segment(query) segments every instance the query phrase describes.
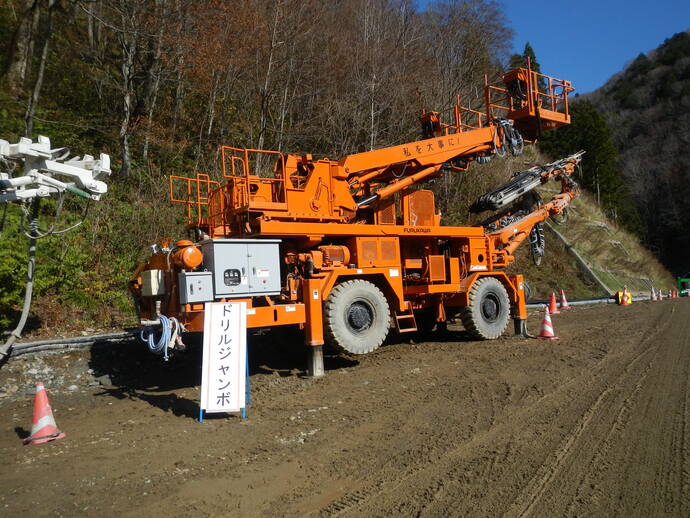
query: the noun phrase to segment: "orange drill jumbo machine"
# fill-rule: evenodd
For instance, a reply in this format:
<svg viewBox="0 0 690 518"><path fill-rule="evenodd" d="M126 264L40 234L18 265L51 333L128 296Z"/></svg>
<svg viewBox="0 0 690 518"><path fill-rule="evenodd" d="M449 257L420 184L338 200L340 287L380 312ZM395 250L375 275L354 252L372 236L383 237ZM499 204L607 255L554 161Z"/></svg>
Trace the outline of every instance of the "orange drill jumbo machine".
<svg viewBox="0 0 690 518"><path fill-rule="evenodd" d="M203 332L205 302L246 301L248 328L299 325L304 331L304 342L312 350L310 371L322 374L322 344L327 343L346 353L363 354L380 347L392 327L401 332L430 331L434 326L458 315L469 333L477 339L495 339L503 334L512 316L517 333L524 333L526 314L523 275L507 275L503 270L514 261L514 250L531 234L535 253L539 254L540 222L562 211L579 192L571 176L582 154L517 173L507 183L477 200L472 209L499 211L479 226L441 226L432 191L419 186L448 172L466 171L471 161L486 162L494 155L518 154L543 131L569 124L568 96L573 90L570 83L533 72L528 66L505 73L500 86L485 84L485 112L455 106L446 112L422 112L422 140L346 156L336 160L271 151L222 147L222 182L200 173L193 178L170 176L171 201L185 204L194 240L163 240L149 259L135 270L130 286L153 350L166 352L181 332ZM525 195L548 180L560 181L562 191L545 204L524 204ZM162 325L161 339L155 340L152 331Z"/></svg>

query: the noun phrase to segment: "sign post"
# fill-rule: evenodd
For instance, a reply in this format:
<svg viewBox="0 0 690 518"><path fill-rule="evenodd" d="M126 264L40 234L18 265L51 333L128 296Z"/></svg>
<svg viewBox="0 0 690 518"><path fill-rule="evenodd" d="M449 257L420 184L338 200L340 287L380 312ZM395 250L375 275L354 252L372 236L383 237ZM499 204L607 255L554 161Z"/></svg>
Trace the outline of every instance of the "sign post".
<svg viewBox="0 0 690 518"><path fill-rule="evenodd" d="M241 302L205 303L201 395L199 421L203 422L203 413L232 412L240 412L245 419L248 396L248 369L246 319L246 302Z"/></svg>

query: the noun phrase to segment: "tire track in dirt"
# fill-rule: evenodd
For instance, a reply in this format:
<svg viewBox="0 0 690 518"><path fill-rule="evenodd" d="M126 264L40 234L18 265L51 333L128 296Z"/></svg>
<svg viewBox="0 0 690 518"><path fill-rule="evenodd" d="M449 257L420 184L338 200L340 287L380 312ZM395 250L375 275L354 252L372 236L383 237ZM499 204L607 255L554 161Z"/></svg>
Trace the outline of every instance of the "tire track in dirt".
<svg viewBox="0 0 690 518"><path fill-rule="evenodd" d="M688 516L690 512L690 492L687 487L687 475L684 465L688 462L687 439L688 420L687 405L688 377L690 373L690 353L688 335L690 328L690 316L687 311L676 317L674 332L669 336L660 336L659 367L650 378L649 389L643 394L636 410L630 431L626 429L620 440L626 444L616 459L619 466L625 466L620 477L620 487L611 487L612 477L602 480L601 485L611 493L619 491L620 496L606 512L621 514L639 513L643 515L659 514Z"/></svg>
<svg viewBox="0 0 690 518"><path fill-rule="evenodd" d="M610 414L610 407L604 404L610 402L616 392L625 391L624 379L635 374L633 370L642 359L657 352L659 347L650 348L644 347L653 340L661 330L669 327L674 312L658 314L653 326L643 334L635 349L643 348L629 360L622 371L612 383L605 382L605 388L596 398L550 456L539 468L503 516L508 517L521 517L529 515L548 491L551 484L562 472L568 459L575 453L582 453L575 445L582 438L587 440L589 428L599 420L606 419ZM640 390L652 366L653 359L648 362L629 397L625 399L609 429L608 436L619 426L624 425L626 417L626 410L633 398ZM599 372L606 375L606 370L603 366ZM585 456L589 456L590 451L585 451ZM581 481L579 488L585 481Z"/></svg>
<svg viewBox="0 0 690 518"><path fill-rule="evenodd" d="M423 472L431 465L435 465L448 455L449 449L454 449L456 441L449 440L447 428L440 427L432 443L421 447L423 440L416 444L417 450L412 458L406 457L404 461L406 465L401 473L399 464L395 458L390 461L389 465L371 475L368 482L362 487L341 497L318 512L322 516L339 516L356 511L368 502L382 494L386 494L391 491L391 484L397 486ZM470 384L468 392L471 404L468 417L469 424L466 436L468 440L485 430L489 429L495 424L496 404L494 392L486 381ZM426 411L432 416L439 413L438 408L430 408ZM488 415L482 415L478 409L489 409ZM371 511L370 507L364 507L362 514L366 515ZM498 385L497 390L504 388ZM437 490L441 487L439 483Z"/></svg>
<svg viewBox="0 0 690 518"><path fill-rule="evenodd" d="M597 418L590 421L589 429L573 447L570 458L532 506L526 510L525 515L541 516L549 513L563 501L569 501L565 516L578 516L582 514L627 516L633 514L643 516L658 514L662 508L667 515L682 515L683 503L689 500L687 491L684 495L682 465L688 459L683 447L686 412L684 408L689 363L687 344L688 322L687 315L675 315L672 307L665 325L654 324L658 332L650 348L653 353L642 370L640 365L631 364L628 372L618 377ZM577 486L575 493L570 489Z"/></svg>
<svg viewBox="0 0 690 518"><path fill-rule="evenodd" d="M624 400L621 407L603 440L598 444L592 457L580 480L574 495L571 499L565 514L568 516L574 516L577 505L582 503L585 499L586 487L593 487L590 481L600 474L607 467L604 460L612 447L614 436L620 433L627 425L631 418L631 409L633 402L638 396L648 376L654 361L647 362L647 364L641 377L635 385L632 391Z"/></svg>
<svg viewBox="0 0 690 518"><path fill-rule="evenodd" d="M678 350L677 358L669 359L672 368L679 368L682 364L686 366L683 384L683 395L680 406L674 413L671 436L668 452L669 468L665 473L664 482L664 501L666 505L666 512L670 513L679 512L690 503L690 493L685 500L683 496L684 476L684 465L687 453L685 446L686 439L685 434L687 430L687 416L686 399L688 388L688 374L690 362L682 357L682 352L688 350L688 321L684 320L683 325L678 338L684 337L682 345ZM674 492L679 497L674 499ZM673 478L677 474L677 481Z"/></svg>
<svg viewBox="0 0 690 518"><path fill-rule="evenodd" d="M442 428L424 447L425 455L420 455L414 448L419 448L418 443L413 443L406 449L396 455L381 469L375 473L375 480L365 483L363 487L342 496L319 511L319 515L333 517L352 511L368 500L384 492L391 479L396 480L404 480L413 476L429 464L436 462L446 454L447 444L453 443ZM478 410L485 405L474 386L470 384L469 392L471 403L468 430L468 436L474 436L480 429L489 425L481 423L481 416ZM414 434L409 425L405 425L397 434L412 438L419 435L418 431ZM427 409L428 413L433 414L433 409ZM401 473L401 463L404 467ZM419 426L414 424L413 429Z"/></svg>
<svg viewBox="0 0 690 518"><path fill-rule="evenodd" d="M500 437L500 434L488 434L485 430L483 434L477 434L456 448L448 450L440 462L423 464L418 468L398 477L395 483L383 481L369 486L364 494L360 491L356 500L352 505L343 506L336 502L338 510L337 516L348 514L376 514L368 503L374 500L382 500L396 494L405 494L408 501L422 502L436 497L448 481L461 480L464 467L460 469L453 465L455 461L466 455L466 450L475 443L491 443L490 435ZM586 429L588 424L601 409L603 403L616 386L610 386L599 394L595 402L591 405L578 425L562 442L556 454L556 463L545 464L533 478L523 499L527 502L525 511L529 511L557 472L549 473L555 467L566 459L571 447ZM637 353L622 370L626 373L646 356L653 353L654 349L646 349ZM559 399L553 394L546 394L529 407L537 408L543 405L545 401ZM498 454L495 454L484 468L483 473L491 473ZM639 344L644 345L655 336L655 331L649 330ZM603 379L606 372L606 366L601 366L593 376ZM556 391L558 393L566 392L574 382L572 380ZM421 487L426 488L421 491L413 491L415 495L414 500L407 490ZM510 438L504 451L507 456L513 442ZM427 506L423 505L412 514L420 515ZM508 417L512 418L527 412L520 411ZM658 332L660 322L654 326ZM379 505L373 509L383 511ZM402 512L403 508L397 508L396 512ZM660 315L660 320L664 319L664 315ZM412 483L412 479L421 481ZM505 425L499 431L504 431ZM521 415L522 420L527 416ZM667 319L664 325L669 324Z"/></svg>
<svg viewBox="0 0 690 518"><path fill-rule="evenodd" d="M681 463L682 469L681 495L685 497L683 510L687 516L690 512L690 449L688 444L690 440L690 428L689 424L690 418L688 411L690 400L690 365L686 368L685 389L683 411L682 442L682 450L683 458ZM687 349L690 341L686 336L684 347Z"/></svg>

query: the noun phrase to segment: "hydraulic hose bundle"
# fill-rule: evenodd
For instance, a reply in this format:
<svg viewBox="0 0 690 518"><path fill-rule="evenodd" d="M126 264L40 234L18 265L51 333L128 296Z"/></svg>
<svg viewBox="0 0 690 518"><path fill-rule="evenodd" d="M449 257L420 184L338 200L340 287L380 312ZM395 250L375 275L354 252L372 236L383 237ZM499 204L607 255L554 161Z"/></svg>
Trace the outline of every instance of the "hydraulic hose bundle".
<svg viewBox="0 0 690 518"><path fill-rule="evenodd" d="M169 357L168 350L174 348L179 338L180 331L182 330L181 325L177 319L173 317L169 318L163 315L159 316L161 328L160 335L155 341L155 331L151 328L147 328L141 331L140 338L148 347L153 354L162 355L164 360L168 361Z"/></svg>
<svg viewBox="0 0 690 518"><path fill-rule="evenodd" d="M519 156L524 151L524 140L519 132L509 120L502 118L495 121L502 132L501 145L497 146L494 141L495 152L497 156L501 157L505 156L509 151L512 156Z"/></svg>

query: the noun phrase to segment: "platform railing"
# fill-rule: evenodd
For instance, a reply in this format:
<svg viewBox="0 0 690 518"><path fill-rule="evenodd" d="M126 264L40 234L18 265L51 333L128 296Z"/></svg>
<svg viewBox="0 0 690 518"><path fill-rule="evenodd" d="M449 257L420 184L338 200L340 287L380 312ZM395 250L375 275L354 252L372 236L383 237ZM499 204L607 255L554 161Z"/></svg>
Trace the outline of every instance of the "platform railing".
<svg viewBox="0 0 690 518"><path fill-rule="evenodd" d="M258 203L285 203L287 190L285 168L285 155L277 151L248 149L224 146L221 148L222 158L222 168L223 176L228 179L233 191L230 201L235 208L250 207ZM258 200L254 193L260 191L258 187L263 184L270 184L271 200ZM271 172L267 174L270 164L274 164Z"/></svg>
<svg viewBox="0 0 690 518"><path fill-rule="evenodd" d="M212 193L220 187L220 183L211 179L207 174L198 173L195 177L187 177L172 175L169 178L169 194L171 202L184 204L186 207L188 224L193 224L200 225L205 224L208 214L209 201Z"/></svg>

